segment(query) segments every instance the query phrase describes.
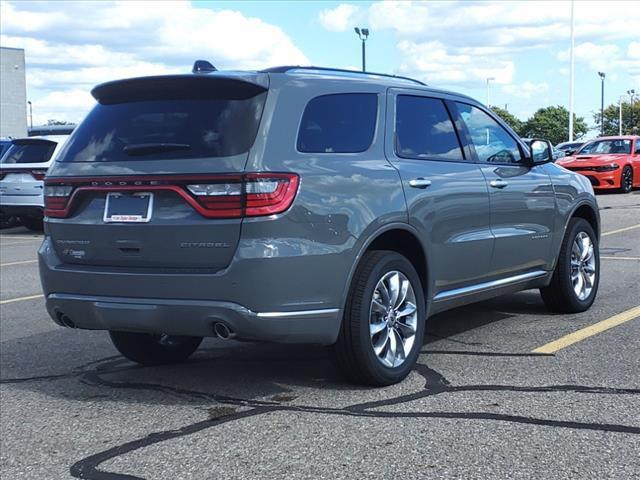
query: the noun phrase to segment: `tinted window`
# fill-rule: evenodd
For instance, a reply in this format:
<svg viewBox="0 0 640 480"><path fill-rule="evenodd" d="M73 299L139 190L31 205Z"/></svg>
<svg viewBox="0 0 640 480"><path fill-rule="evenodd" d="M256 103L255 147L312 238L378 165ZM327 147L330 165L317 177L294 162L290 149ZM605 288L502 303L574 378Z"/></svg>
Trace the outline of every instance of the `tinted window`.
<svg viewBox="0 0 640 480"><path fill-rule="evenodd" d="M354 153L366 151L372 143L376 123L377 111L377 94L344 94L326 95L314 98L307 104L303 115L297 142L297 151L312 153Z"/></svg>
<svg viewBox="0 0 640 480"><path fill-rule="evenodd" d="M631 154L631 140L603 140L601 141L595 141L587 144L578 151L578 154Z"/></svg>
<svg viewBox="0 0 640 480"><path fill-rule="evenodd" d="M491 117L483 111L470 105L456 102L458 107L459 112L466 125L477 155L480 161L492 163L517 163L522 161L521 154L516 141L502 126Z"/></svg>
<svg viewBox="0 0 640 480"><path fill-rule="evenodd" d="M444 104L441 100L437 99L413 96L402 95L397 97L396 122L396 152L398 156L412 158L419 158L439 160L463 160L463 154L453 124Z"/></svg>
<svg viewBox="0 0 640 480"><path fill-rule="evenodd" d="M108 104L98 104L76 130L61 153L60 158L63 162L119 161L153 159L175 159L231 156L247 152L254 142L267 93L262 93L246 99L213 98L209 96L201 98L171 98Z"/></svg>
<svg viewBox="0 0 640 480"><path fill-rule="evenodd" d="M23 143L14 142L5 153L0 160L2 164L14 164L37 163L45 163L49 161L56 147L56 142L30 140Z"/></svg>
<svg viewBox="0 0 640 480"><path fill-rule="evenodd" d="M636 140L635 152L636 154L640 153L640 140Z"/></svg>

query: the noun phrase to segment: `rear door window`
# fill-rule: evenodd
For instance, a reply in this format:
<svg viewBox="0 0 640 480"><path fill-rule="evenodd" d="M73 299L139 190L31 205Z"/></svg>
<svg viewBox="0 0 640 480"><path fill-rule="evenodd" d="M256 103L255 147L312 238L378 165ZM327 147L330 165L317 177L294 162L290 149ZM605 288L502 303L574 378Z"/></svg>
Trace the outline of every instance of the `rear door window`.
<svg viewBox="0 0 640 480"><path fill-rule="evenodd" d="M0 160L1 164L18 164L45 163L49 161L55 150L57 143L46 140L29 139L23 140L14 140L11 145Z"/></svg>
<svg viewBox="0 0 640 480"><path fill-rule="evenodd" d="M398 95L396 109L396 132L395 143L396 153L399 157L421 159L460 161L464 159L460 143L448 112L442 100L433 98L405 95Z"/></svg>
<svg viewBox="0 0 640 480"><path fill-rule="evenodd" d="M314 153L355 153L367 151L372 143L376 124L378 101L377 93L350 93L325 95L314 98L307 105L303 114L297 141L297 148L299 152Z"/></svg>
<svg viewBox="0 0 640 480"><path fill-rule="evenodd" d="M254 143L267 93L262 92L246 98L231 97L223 91L198 92L185 89L184 93L173 91L163 97L162 89L157 92L157 98L148 98L147 94L142 101L134 96L97 105L77 129L67 143L60 155L60 162L101 162L158 159L213 158L230 156L246 153Z"/></svg>

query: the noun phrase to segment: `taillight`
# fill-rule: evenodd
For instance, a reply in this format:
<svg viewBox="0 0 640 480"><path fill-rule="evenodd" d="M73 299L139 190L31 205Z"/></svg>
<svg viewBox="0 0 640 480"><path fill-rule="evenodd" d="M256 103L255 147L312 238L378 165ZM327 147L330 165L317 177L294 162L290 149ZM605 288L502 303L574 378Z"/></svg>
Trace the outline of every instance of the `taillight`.
<svg viewBox="0 0 640 480"><path fill-rule="evenodd" d="M287 210L291 205L296 195L299 181L299 177L294 174L280 174L254 173L245 175L245 189L246 195L245 216L261 216L281 213Z"/></svg>
<svg viewBox="0 0 640 480"><path fill-rule="evenodd" d="M52 217L66 217L68 213L68 209L67 209L73 190L73 186L63 185L45 185L44 190L44 202L45 208L44 215Z"/></svg>
<svg viewBox="0 0 640 480"><path fill-rule="evenodd" d="M242 183L239 182L217 183L187 184L186 188L196 198L199 203L206 211L205 217L214 218L229 218L242 216Z"/></svg>
<svg viewBox="0 0 640 480"><path fill-rule="evenodd" d="M35 180L42 180L45 178L47 171L46 169L42 170L38 169L39 170L31 170L31 174Z"/></svg>
<svg viewBox="0 0 640 480"><path fill-rule="evenodd" d="M291 206L298 190L299 178L296 174L274 173L252 173L243 175L221 175L167 176L140 177L52 178L45 179L45 216L64 218L70 214L76 195L91 191L171 191L179 195L200 214L207 218L239 218L245 216L253 217L277 214L285 211Z"/></svg>

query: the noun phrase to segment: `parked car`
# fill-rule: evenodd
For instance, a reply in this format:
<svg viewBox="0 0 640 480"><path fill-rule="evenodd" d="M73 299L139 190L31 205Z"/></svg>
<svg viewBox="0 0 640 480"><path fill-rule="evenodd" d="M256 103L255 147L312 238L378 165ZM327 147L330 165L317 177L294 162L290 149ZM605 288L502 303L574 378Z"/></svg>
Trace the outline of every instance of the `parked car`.
<svg viewBox="0 0 640 480"><path fill-rule="evenodd" d="M348 379L371 385L387 385L404 379L420 355L427 317L458 306L525 289L540 289L546 305L555 312L582 312L592 305L599 285L599 212L589 180L553 164L548 141L533 140L528 146L490 110L470 97L433 88L408 78L316 68L281 67L249 72L213 71L200 63L193 74L146 77L107 82L91 90L97 102L55 161L45 181L46 235L38 255L47 309L53 320L61 326L109 331L116 348L127 358L146 365L183 361L196 350L203 337L328 345Z"/></svg>
<svg viewBox="0 0 640 480"><path fill-rule="evenodd" d="M62 146L68 136L50 136L46 137L31 137L11 140L11 144L5 153L0 159L0 215L5 223L11 218L18 217L21 224L34 231L41 231L43 227L42 223L44 204L43 191L44 185L43 180L55 154Z"/></svg>
<svg viewBox="0 0 640 480"><path fill-rule="evenodd" d="M609 190L614 189L624 193L630 192L634 187L640 187L640 136L612 136L610 137L602 137L587 143L571 156L563 159L557 163L570 170L585 175L590 181L596 190Z"/></svg>
<svg viewBox="0 0 640 480"><path fill-rule="evenodd" d="M568 156L571 155L581 147L584 143L585 142L578 142L573 141L569 142L564 142L559 144L555 146L556 149L561 150L564 154L564 156Z"/></svg>

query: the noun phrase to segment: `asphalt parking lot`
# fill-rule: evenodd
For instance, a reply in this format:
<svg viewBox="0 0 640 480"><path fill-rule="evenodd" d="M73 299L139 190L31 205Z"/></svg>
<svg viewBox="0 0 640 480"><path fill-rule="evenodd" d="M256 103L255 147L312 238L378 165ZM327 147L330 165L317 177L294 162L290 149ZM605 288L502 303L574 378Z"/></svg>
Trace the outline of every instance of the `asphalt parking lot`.
<svg viewBox="0 0 640 480"><path fill-rule="evenodd" d="M19 227L0 234L1 281L0 305L0 409L1 475L3 479L142 479L296 478L639 478L640 468L640 191L625 195L599 195L603 235L601 244L602 268L599 296L587 313L563 316L547 313L537 291L524 292L431 317L420 363L404 383L383 389L357 388L344 383L334 370L326 351L317 347L256 344L208 340L186 364L155 368L138 367L118 356L106 333L70 330L56 326L45 313L35 258L41 238ZM621 323L602 332L584 331L580 340L562 337L594 324L602 328Z"/></svg>

